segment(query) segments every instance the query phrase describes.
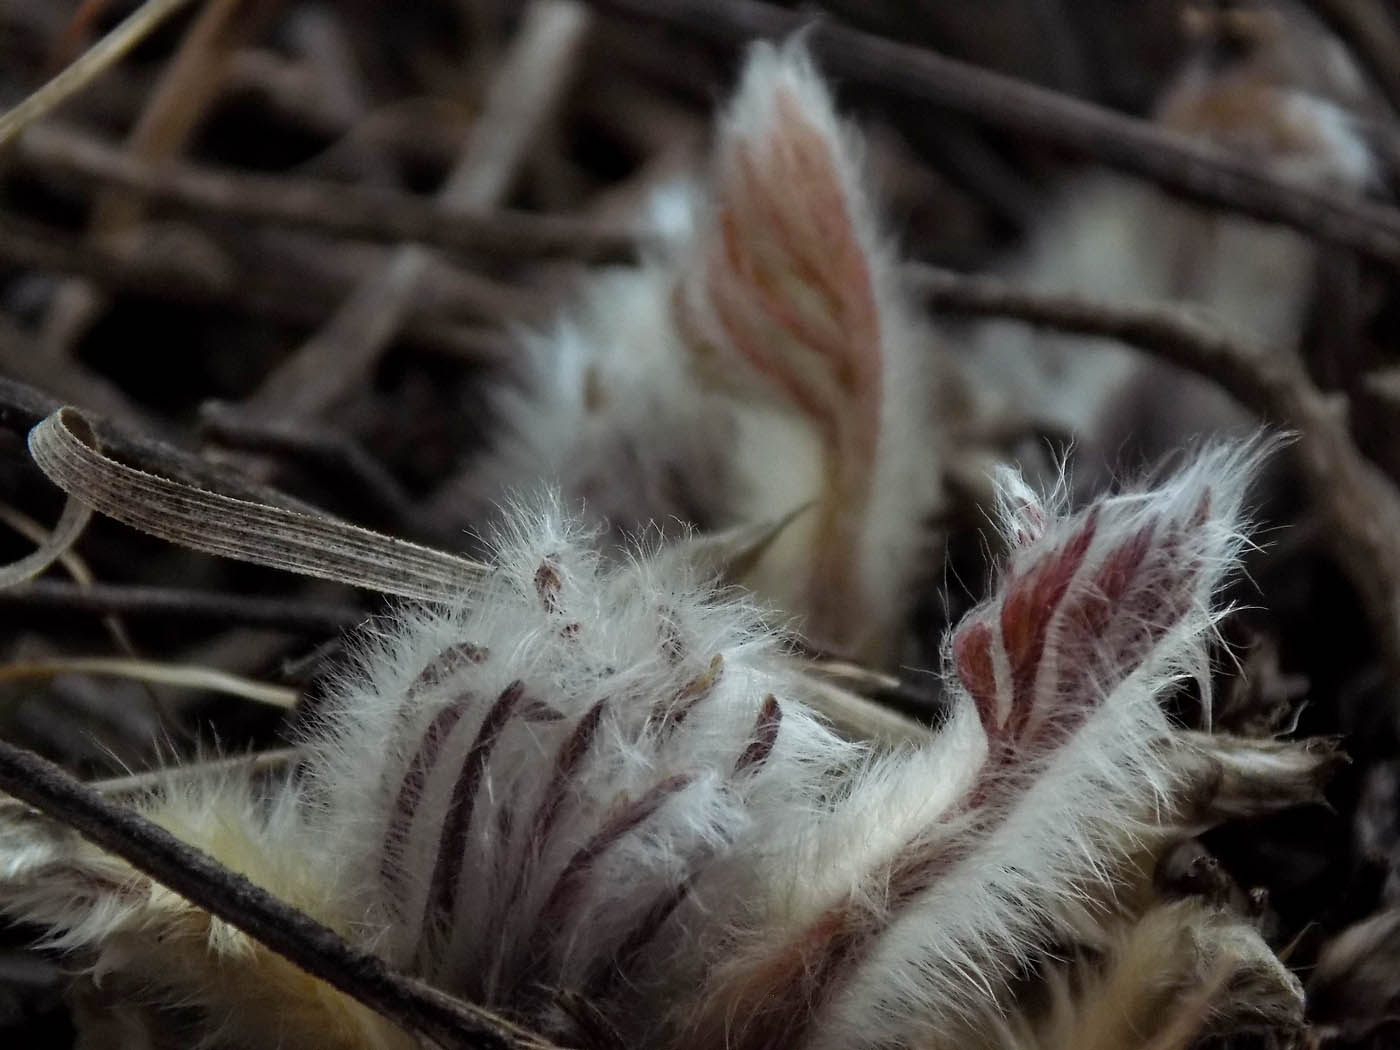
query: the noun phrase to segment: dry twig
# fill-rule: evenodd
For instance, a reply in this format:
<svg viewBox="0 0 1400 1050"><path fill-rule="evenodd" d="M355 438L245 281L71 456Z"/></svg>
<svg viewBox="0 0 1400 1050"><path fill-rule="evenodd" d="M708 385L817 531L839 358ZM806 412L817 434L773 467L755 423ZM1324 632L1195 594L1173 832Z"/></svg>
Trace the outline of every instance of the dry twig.
<svg viewBox="0 0 1400 1050"><path fill-rule="evenodd" d="M1394 6L1372 0L1307 0L1308 5L1346 41L1349 48L1364 65L1368 73L1396 113L1400 113L1400 27L1396 23Z"/></svg>
<svg viewBox="0 0 1400 1050"><path fill-rule="evenodd" d="M357 496L398 527L416 532L433 531L424 528L423 517L399 482L353 438L336 430L301 424L247 417L232 406L212 401L201 408L201 435L221 446L257 453L268 453L298 460L309 466L344 476Z"/></svg>
<svg viewBox="0 0 1400 1050"><path fill-rule="evenodd" d="M561 103L588 27L587 12L572 0L534 0L489 92L484 109L472 129L459 160L437 198L446 207L472 213L496 206L509 188L539 130ZM255 411L270 415L297 417L316 414L338 401L372 365L406 318L417 288L433 260L421 245L399 247L383 270L366 279L348 298L328 324L271 375L248 403Z"/></svg>
<svg viewBox="0 0 1400 1050"><path fill-rule="evenodd" d="M152 684L167 685L211 691L287 709L294 707L299 697L298 690L254 680L210 667L125 658L95 657L57 657L48 659L29 659L0 664L0 683L28 679L47 679L58 675L75 674L117 677Z"/></svg>
<svg viewBox="0 0 1400 1050"><path fill-rule="evenodd" d="M278 5L281 0L207 0L186 33L173 60L165 67L156 89L125 144L129 152L147 162L171 157L180 151L221 88L234 52ZM122 192L105 193L92 218L93 233L106 234L129 227L141 217L141 202Z"/></svg>
<svg viewBox="0 0 1400 1050"><path fill-rule="evenodd" d="M357 186L285 176L271 177L167 163L155 165L78 132L50 127L32 128L17 144L17 161L39 172L72 175L121 189L194 218L242 219L340 236L390 242L416 242L448 250L526 259L563 253L589 261L607 261L635 256L637 236L629 231L607 228L593 220L518 211L470 211L420 196L386 188Z"/></svg>
<svg viewBox="0 0 1400 1050"><path fill-rule="evenodd" d="M190 0L148 0L100 41L18 105L0 116L0 149L7 147L24 129L84 89L145 39L165 20L187 4Z"/></svg>
<svg viewBox="0 0 1400 1050"><path fill-rule="evenodd" d="M917 47L852 29L825 18L814 22L809 16L755 0L589 0L597 9L622 16L663 23L710 39L785 38L804 28L804 38L832 74L896 90L913 98L1037 139L1076 150L1115 168L1154 181L1185 196L1263 220L1281 223L1393 265L1400 265L1400 209L1313 189L1269 175L1249 161L1126 115Z"/></svg>
<svg viewBox="0 0 1400 1050"><path fill-rule="evenodd" d="M0 590L0 604L78 612L141 617L164 617L270 629L312 636L330 635L363 622L369 613L352 605L291 598L269 598L168 587L115 585L95 583L79 584L42 579Z"/></svg>
<svg viewBox="0 0 1400 1050"><path fill-rule="evenodd" d="M117 251L97 241L82 239L0 216L0 260L15 266L81 276L105 289L131 292L164 300L225 307L250 315L300 325L318 324L335 295L348 293L352 288L340 274L327 270L310 287L287 280L274 264L263 269L233 267L222 272L186 265L168 253ZM504 355L506 341L492 328L464 323L459 317L494 308L491 320L504 320L500 313L515 316L528 298L503 285L458 274L465 279L455 282L451 308L415 300L409 304L403 338L427 350L466 360L493 361ZM92 407L132 415L128 399L112 397L105 386L85 382L76 391L95 394ZM27 375L53 374L57 368L52 361L31 362Z"/></svg>
<svg viewBox="0 0 1400 1050"><path fill-rule="evenodd" d="M154 92L127 138L127 149L148 160L172 156L182 148L223 82L229 60L235 48L271 13L280 0L207 0L185 33L174 59L166 66ZM99 315L106 302L99 288L90 282L69 279L56 290L38 339L42 353L53 358L64 358ZM89 231L93 238L109 237L129 229L139 221L143 209L140 200L116 189L100 195L93 212Z"/></svg>

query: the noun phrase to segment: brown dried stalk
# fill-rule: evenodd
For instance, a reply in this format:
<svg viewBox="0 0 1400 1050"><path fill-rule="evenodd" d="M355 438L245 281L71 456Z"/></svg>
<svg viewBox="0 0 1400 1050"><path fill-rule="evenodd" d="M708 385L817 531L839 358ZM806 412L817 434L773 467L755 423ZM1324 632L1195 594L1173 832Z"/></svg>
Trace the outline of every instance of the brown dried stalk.
<svg viewBox="0 0 1400 1050"><path fill-rule="evenodd" d="M106 418L137 421L144 414L117 384L93 371L79 360L48 357L40 353L35 339L7 315L0 314L0 374L31 384L66 401L83 405ZM0 232L0 254L3 254L4 235Z"/></svg>
<svg viewBox="0 0 1400 1050"><path fill-rule="evenodd" d="M158 252L117 251L101 243L20 222L0 215L0 260L14 266L82 276L103 289L129 291L162 299L221 306L254 316L302 325L318 324L330 306L329 295L352 290L341 274L327 269L310 284L289 282L275 262L263 269L234 267L231 274L181 264L180 260ZM506 347L499 333L484 326L464 323L459 317L494 309L489 319L499 321L518 316L529 297L496 282L455 271L450 304L412 301L402 334L405 340L429 351L473 361L492 361L501 357ZM27 362L26 376L60 375L77 398L91 392L91 407L131 416L130 404L88 373L71 374L72 362L64 362L64 371L36 350L40 360Z"/></svg>
<svg viewBox="0 0 1400 1050"><path fill-rule="evenodd" d="M73 656L44 659L23 659L0 664L0 683L50 678L70 674L115 677L155 685L163 685L210 691L289 710L295 706L300 695L298 690L252 679L215 668L192 664L180 664L128 658Z"/></svg>
<svg viewBox="0 0 1400 1050"><path fill-rule="evenodd" d="M282 0L207 0L184 34L174 58L167 64L150 99L128 137L127 149L148 160L169 157L180 151L222 85L230 56L237 47ZM41 351L53 357L65 357L102 311L105 302L100 289L88 281L68 280L57 290L41 328ZM100 238L127 230L138 222L143 211L140 200L115 189L99 196L90 225L91 236Z"/></svg>
<svg viewBox="0 0 1400 1050"><path fill-rule="evenodd" d="M272 177L170 163L153 164L78 132L46 126L30 129L17 144L15 160L34 171L75 176L119 188L194 218L213 216L254 221L344 237L393 242L417 242L452 251L487 253L495 257L528 259L564 253L590 261L610 261L635 256L636 236L625 230L607 228L596 221L518 211L466 211L426 197L386 188L358 186L284 176Z"/></svg>
<svg viewBox="0 0 1400 1050"><path fill-rule="evenodd" d="M53 533L31 517L5 504L0 504L0 523L39 546L53 543ZM71 547L59 554L55 563L62 567L72 579L72 585L55 581L42 581L59 586L66 586L80 592L98 582L86 562ZM103 617L104 626L119 650L129 657L137 657L138 653L129 633L114 611ZM0 599L18 589L14 586L0 588ZM29 580L24 586L36 581Z"/></svg>
<svg viewBox="0 0 1400 1050"><path fill-rule="evenodd" d="M134 155L149 162L177 155L222 87L229 63L237 47L251 36L282 0L208 0L187 30L173 59L168 63L144 111L129 136L126 147ZM115 192L104 195L91 220L94 233L105 234L131 226L141 215L141 202L127 194Z"/></svg>
<svg viewBox="0 0 1400 1050"><path fill-rule="evenodd" d="M1312 382L1296 355L1256 345L1227 331L1203 312L1176 305L1120 306L1018 288L989 277L964 277L924 265L907 268L906 276L935 310L972 316L1012 318L1061 331L1116 340L1137 347L1216 382L1246 407L1296 433L1294 452L1336 560L1356 588L1392 677L1400 681L1400 495L1386 476L1360 453L1350 436L1344 399L1323 393Z"/></svg>
<svg viewBox="0 0 1400 1050"><path fill-rule="evenodd" d="M407 1029L424 1034L444 1047L501 1048L505 1050L558 1050L552 1044L485 1009L455 999L389 967L377 957L350 946L335 933L129 809L106 800L96 790L72 778L58 766L8 742L0 741L0 789L65 825L218 918L224 920L300 968Z"/></svg>
<svg viewBox="0 0 1400 1050"><path fill-rule="evenodd" d="M804 29L803 38L833 75L893 89L910 97L1039 140L1070 148L1115 168L1151 180L1195 200L1218 205L1255 218L1286 225L1394 265L1400 265L1400 209L1307 188L1267 174L1249 161L1126 115L917 47L845 27L829 18L818 19L756 0L589 0L599 10L636 19L664 23L710 39L784 38Z"/></svg>
<svg viewBox="0 0 1400 1050"><path fill-rule="evenodd" d="M470 213L494 207L507 192L539 131L561 103L586 35L588 16L573 0L535 0L527 10L521 28L492 85L483 110L471 130L458 161L437 198L444 206ZM324 411L351 390L399 330L409 312L416 291L434 259L421 245L406 245L396 250L384 269L363 281L322 329L270 375L249 402L250 409L271 416L303 417Z"/></svg>
<svg viewBox="0 0 1400 1050"><path fill-rule="evenodd" d="M210 402L201 407L200 432L206 441L228 448L283 457L323 472L344 478L361 503L398 528L413 532L432 532L424 528L423 517L408 494L390 472L351 436L329 427L249 417L223 402ZM448 540L451 529L441 529L441 539Z"/></svg>
<svg viewBox="0 0 1400 1050"><path fill-rule="evenodd" d="M27 127L84 89L145 39L163 22L190 0L147 0L138 9L100 41L18 105L0 116L0 149L4 149Z"/></svg>
<svg viewBox="0 0 1400 1050"><path fill-rule="evenodd" d="M173 587L73 583L43 579L0 590L0 604L78 612L143 617L166 617L276 630L314 636L329 635L363 622L369 614L357 606L291 598L267 598Z"/></svg>

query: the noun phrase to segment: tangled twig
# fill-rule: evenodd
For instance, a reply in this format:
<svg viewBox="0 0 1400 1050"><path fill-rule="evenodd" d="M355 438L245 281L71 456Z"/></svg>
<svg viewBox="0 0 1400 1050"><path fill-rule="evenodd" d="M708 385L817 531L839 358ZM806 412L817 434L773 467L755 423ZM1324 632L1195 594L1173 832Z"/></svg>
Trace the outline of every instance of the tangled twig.
<svg viewBox="0 0 1400 1050"><path fill-rule="evenodd" d="M609 228L593 220L512 210L466 211L423 196L387 188L350 185L286 176L271 177L176 163L153 164L76 131L47 126L30 129L16 144L16 160L26 167L52 175L68 175L119 188L192 217L243 219L344 237L393 242L416 242L456 252L488 253L494 258L529 258L563 253L590 261L604 261L635 256L636 238L630 231Z"/></svg>
<svg viewBox="0 0 1400 1050"><path fill-rule="evenodd" d="M1312 189L1269 175L1249 161L1121 113L918 47L849 28L827 18L819 20L756 0L590 0L599 10L668 25L711 39L783 38L804 29L804 38L832 73L864 83L880 85L914 98L1035 139L1067 147L1123 171L1155 181L1170 190L1259 219L1281 223L1394 265L1400 264L1400 209Z"/></svg>
<svg viewBox="0 0 1400 1050"><path fill-rule="evenodd" d="M484 110L464 143L458 161L439 194L440 204L470 212L496 205L509 188L537 132L561 101L588 28L587 13L571 0L538 0L527 9L525 22L494 81ZM409 314L418 288L434 259L421 245L407 244L396 249L384 267L365 278L323 327L269 376L249 402L250 409L263 414L312 415L328 408L344 395L380 355Z"/></svg>
<svg viewBox="0 0 1400 1050"><path fill-rule="evenodd" d="M1294 452L1316 507L1326 524L1332 554L1355 586L1375 630L1378 644L1393 676L1400 679L1400 496L1382 472L1363 457L1349 434L1344 401L1318 390L1295 355L1258 346L1226 331L1205 314L1176 305L1121 306L1017 288L990 277L965 277L928 267L911 267L906 273L930 305L944 312L986 317L1007 317L1062 331L1116 340L1145 350L1173 364L1209 378L1258 415L1296 433Z"/></svg>
<svg viewBox="0 0 1400 1050"><path fill-rule="evenodd" d="M52 580L35 580L14 587L0 588L0 604L108 615L194 619L215 623L272 629L307 635L329 635L362 622L368 614L358 607L303 599L261 597L169 587L91 583L85 585Z"/></svg>

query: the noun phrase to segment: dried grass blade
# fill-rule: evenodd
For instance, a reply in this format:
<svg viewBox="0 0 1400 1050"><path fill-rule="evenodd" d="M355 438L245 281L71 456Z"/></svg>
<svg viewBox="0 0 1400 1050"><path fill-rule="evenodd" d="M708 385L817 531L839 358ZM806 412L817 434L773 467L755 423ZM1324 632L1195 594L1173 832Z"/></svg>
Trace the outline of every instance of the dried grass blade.
<svg viewBox="0 0 1400 1050"><path fill-rule="evenodd" d="M489 570L479 563L339 521L210 492L121 464L102 453L91 440L92 430L77 410L66 406L49 416L29 433L30 455L52 482L87 506L143 532L198 551L417 600L452 601Z"/></svg>
<svg viewBox="0 0 1400 1050"><path fill-rule="evenodd" d="M52 530L36 533L16 527L16 531L21 531L28 537L36 540L39 544L34 551L0 568L0 588L7 588L26 582L44 571L56 562L62 560L69 566L73 564L69 556L70 549L84 530L91 516L91 509L70 495L66 500L58 522ZM5 525L20 519L5 516Z"/></svg>
<svg viewBox="0 0 1400 1050"><path fill-rule="evenodd" d="M93 578L79 558L69 553L72 547L86 527L91 517L91 508L69 494L65 501L59 520L52 530L46 530L31 519L8 507L0 508L0 521L37 544L36 550L20 559L0 567L0 588L7 588L26 582L44 571L56 562L61 561L79 583L90 584ZM81 439L94 450L101 449L95 434L85 420L79 417L76 424L81 432Z"/></svg>
<svg viewBox="0 0 1400 1050"><path fill-rule="evenodd" d="M0 150L6 146L28 126L79 92L149 35L161 23L190 0L148 0L144 4L90 49L37 90L0 117Z"/></svg>
<svg viewBox="0 0 1400 1050"><path fill-rule="evenodd" d="M71 657L18 661L0 665L0 682L29 678L45 678L68 673L116 676L151 683L209 690L288 709L295 705L299 695L296 689L260 682L215 669L196 665L169 664L156 661L99 657Z"/></svg>

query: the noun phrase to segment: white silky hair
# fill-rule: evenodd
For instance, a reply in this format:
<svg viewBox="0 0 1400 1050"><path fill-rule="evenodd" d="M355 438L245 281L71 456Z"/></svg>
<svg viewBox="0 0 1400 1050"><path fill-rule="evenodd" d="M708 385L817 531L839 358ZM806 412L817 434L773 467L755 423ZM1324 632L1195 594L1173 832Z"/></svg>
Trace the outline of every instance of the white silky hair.
<svg viewBox="0 0 1400 1050"><path fill-rule="evenodd" d="M1007 615L1024 585L1036 594L1035 576L1094 528L1051 615L1033 691L1010 699L1031 706L1028 732L1050 727L1050 743L1013 756L998 789L979 804L974 790L991 762L986 727L1016 714L1000 707L974 697L956 644L950 645L948 678L955 706L939 735L927 747L883 756L852 777L827 814L794 830L758 873L745 931L723 946L716 1003L700 1004L699 1031L738 1047L764 1046L774 1002L787 993L807 1024L797 1045L816 1047L946 1046L975 1021L997 1015L1004 990L1055 940L1112 911L1113 888L1127 857L1140 850L1205 771L1177 749L1159 700L1186 679L1209 691L1207 642L1219 612L1211 601L1239 552L1242 491L1261 453L1258 446L1213 448L1163 485L1102 500L1075 516L1040 503L1027 514L1027 487L1004 477L1005 532L1025 536L1004 567L1002 586L958 629L1017 627ZM839 980L809 987L818 930L849 939L850 961ZM1075 618L1075 605L1118 594L1095 638ZM999 693L1012 691L1005 666L1013 644L998 637L993 671ZM764 986L777 973L798 989ZM1023 533L1028 517L1039 523L1033 534ZM919 875L924 862L937 877Z"/></svg>
<svg viewBox="0 0 1400 1050"><path fill-rule="evenodd" d="M196 1007L204 1014L204 1030L197 1045L315 1045L332 1050L409 1050L419 1044L377 1013L307 975L242 932L80 838L75 832L32 815L11 816L0 822L0 908L6 915L45 926L44 947L73 954L81 969L95 983L113 981L131 997L131 1005ZM341 845L328 837L314 805L295 783L261 786L232 772L212 777L173 777L139 804L144 816L354 942L372 940L359 922L350 885L340 876Z"/></svg>
<svg viewBox="0 0 1400 1050"><path fill-rule="evenodd" d="M397 967L561 1036L572 1034L555 1009L556 992L588 994L611 1023L654 1038L665 1014L611 1004L604 987L616 983L630 996L651 982L645 960L665 959L672 970L695 970L686 922L669 921L668 902L683 903L696 872L715 857L819 810L833 778L862 761L867 748L834 734L800 699L802 685L779 641L739 592L714 591L681 554L653 548L618 561L601 558L594 534L568 519L553 499L516 509L497 541L491 575L450 608L405 608L359 635L359 661L341 677L322 718L305 733L301 774L268 798L240 779L173 781L142 806L148 816ZM95 950L97 970L124 969L151 985L154 995L237 1017L230 1034L305 1038L335 1014L342 1031L354 1007L315 981L290 982L279 994L255 977L266 951L68 833L44 840L25 829L5 829L0 904L7 912L51 925L53 948ZM161 914L168 904L209 932L194 965L171 966L171 945L136 934L169 926ZM639 969L623 973L631 951Z"/></svg>
<svg viewBox="0 0 1400 1050"><path fill-rule="evenodd" d="M490 1004L527 981L560 988L581 987L591 969L607 966L624 940L669 893L679 892L693 866L742 838L772 808L794 818L820 796L818 782L857 759L863 748L834 736L794 695L794 682L782 673L773 639L741 599L706 593L684 562L664 556L622 562L613 568L554 509L517 517L499 543L497 569L488 583L449 614L418 612L379 643L347 687L329 730L310 741L319 783L347 823L341 839L362 838L346 855L368 865L358 873L368 900L383 899L384 842L391 840L396 802L434 721L454 703L464 712L444 738L389 862L397 874L382 950L392 962L420 967L436 983ZM513 719L505 723L482 767L469 840L451 846L466 852L450 913L424 926L433 881L440 873L443 827L492 709L513 687L521 691ZM611 820L678 776L657 809L635 826L599 843ZM463 654L464 639L471 645L449 674L431 671L449 653ZM568 909L548 915L552 894L570 893ZM598 853L586 870L577 866L590 849Z"/></svg>
<svg viewBox="0 0 1400 1050"><path fill-rule="evenodd" d="M557 486L596 523L609 526L614 549L624 548L627 536L652 523L673 531L685 521L707 526L706 515L722 505L728 484L726 461L734 442L721 404L696 386L685 359L675 353L676 336L667 305L669 281L666 265L654 258L635 268L614 268L590 275L571 312L548 333L522 332L516 380L501 384L492 397L497 426L491 453L473 462L467 477L451 486L446 502L479 518L495 518L498 506L513 492L543 482Z"/></svg>
<svg viewBox="0 0 1400 1050"><path fill-rule="evenodd" d="M1156 1050L1182 1050L1201 1045L1203 1035L1227 1037L1237 1032L1281 1031L1290 1039L1304 1031L1302 987L1245 919L1198 900L1159 902L1128 922L1106 926L1098 941L1079 947L1070 961L1048 963L1035 1001L970 1033L963 1046L1028 1050L1112 1050L1146 1043Z"/></svg>
<svg viewBox="0 0 1400 1050"><path fill-rule="evenodd" d="M714 589L679 546L651 546L609 559L554 498L515 509L495 542L491 573L450 608L409 608L374 623L304 741L300 775L269 793L239 776L173 781L142 808L167 828L396 966L569 1044L591 1031L567 1005L579 999L624 1041L676 1049L952 1045L1008 1010L1007 990L1053 947L1119 912L1115 888L1138 854L1155 847L1202 789L1233 782L1240 796L1310 798L1318 762L1271 742L1267 755L1240 742L1216 759L1207 743L1174 737L1157 701L1187 678L1205 683L1214 594L1239 551L1241 494L1263 450L1259 444L1211 449L1157 487L1112 497L1071 516L1011 477L1003 478L1006 535L1016 539L996 591L960 625L946 649L952 714L923 744L879 749L841 738L803 703L804 679L754 605L737 592ZM406 1045L393 1027L64 830L25 820L0 824L0 910L51 927L51 942L146 983L154 1000L201 1006L222 1035L350 1048Z"/></svg>

